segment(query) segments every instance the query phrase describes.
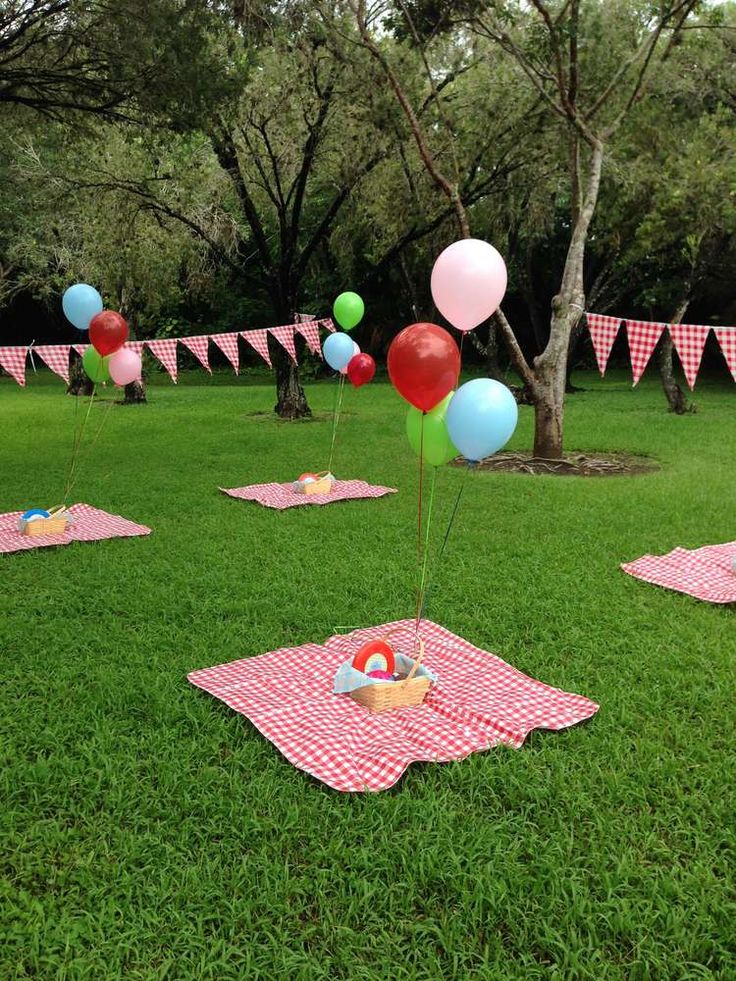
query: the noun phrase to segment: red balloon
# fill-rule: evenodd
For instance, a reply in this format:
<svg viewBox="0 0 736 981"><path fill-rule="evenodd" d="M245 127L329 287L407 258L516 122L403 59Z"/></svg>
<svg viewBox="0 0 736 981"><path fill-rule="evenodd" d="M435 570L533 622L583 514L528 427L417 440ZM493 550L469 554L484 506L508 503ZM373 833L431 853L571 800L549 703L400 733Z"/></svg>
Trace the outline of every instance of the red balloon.
<svg viewBox="0 0 736 981"><path fill-rule="evenodd" d="M354 386L358 387L371 381L375 375L376 367L375 361L370 355L363 353L359 353L350 360L347 366L347 374L349 379Z"/></svg>
<svg viewBox="0 0 736 981"><path fill-rule="evenodd" d="M402 330L391 343L388 353L388 371L391 382L402 397L412 405L423 411L429 411L457 386L460 370L460 353L456 343L447 331L433 323L415 323Z"/></svg>
<svg viewBox="0 0 736 981"><path fill-rule="evenodd" d="M105 310L93 317L89 325L89 334L90 342L98 353L104 357L113 353L120 349L128 338L129 334L128 324L122 316L117 312Z"/></svg>

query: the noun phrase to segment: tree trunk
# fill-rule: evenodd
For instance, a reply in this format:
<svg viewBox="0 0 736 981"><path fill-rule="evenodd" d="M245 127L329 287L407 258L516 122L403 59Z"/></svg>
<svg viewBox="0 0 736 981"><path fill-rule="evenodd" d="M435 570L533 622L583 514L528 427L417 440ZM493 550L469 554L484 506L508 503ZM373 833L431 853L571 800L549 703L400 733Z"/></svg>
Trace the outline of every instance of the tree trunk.
<svg viewBox="0 0 736 981"><path fill-rule="evenodd" d="M269 334L269 351L276 378L277 402L273 409L280 418L291 420L308 417L312 414L301 382L298 365L294 363L278 341ZM292 312L294 304L289 307L280 304L275 311L280 323L292 323L296 321L296 315ZM283 312L288 309L288 313Z"/></svg>
<svg viewBox="0 0 736 981"><path fill-rule="evenodd" d="M694 411L694 405L688 403L684 393L675 378L673 360L674 346L670 333L666 331L662 338L659 355L659 367L664 393L669 406L669 411L679 415ZM689 298L684 298L671 321L674 324L680 324L689 304Z"/></svg>
<svg viewBox="0 0 736 981"><path fill-rule="evenodd" d="M571 335L583 314L585 301L583 271L588 232L598 198L604 146L599 141L592 146L582 207L574 210L575 218L559 292L553 299L549 341L543 353L534 360L535 424L534 455L550 459L561 459L563 452L563 419L568 357Z"/></svg>
<svg viewBox="0 0 736 981"><path fill-rule="evenodd" d="M143 380L127 384L124 388L124 392L123 405L147 403L146 390Z"/></svg>
<svg viewBox="0 0 736 981"><path fill-rule="evenodd" d="M90 396L93 391L93 383L86 374L83 367L81 358L75 355L72 360L70 371L70 380L66 393L76 396Z"/></svg>

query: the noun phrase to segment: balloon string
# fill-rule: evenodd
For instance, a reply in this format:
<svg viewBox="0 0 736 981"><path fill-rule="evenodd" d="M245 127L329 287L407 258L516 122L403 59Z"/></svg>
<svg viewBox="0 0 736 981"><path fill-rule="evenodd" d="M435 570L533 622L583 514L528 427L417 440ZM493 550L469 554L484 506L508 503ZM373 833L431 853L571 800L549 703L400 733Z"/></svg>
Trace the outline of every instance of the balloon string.
<svg viewBox="0 0 736 981"><path fill-rule="evenodd" d="M333 424L330 449L328 465L328 472L332 472L332 464L337 431L341 411L343 396L345 376L341 374L339 380L335 398L335 405L333 409Z"/></svg>
<svg viewBox="0 0 736 981"><path fill-rule="evenodd" d="M468 466L464 471L458 492L441 546L433 564L434 571L440 564L445 551L450 534L453 527L465 486L467 475L475 466L475 463L468 461ZM436 581L436 577L431 575L418 616L418 624L424 616L433 587Z"/></svg>
<svg viewBox="0 0 736 981"><path fill-rule="evenodd" d="M438 468L433 466L433 471L431 483L424 542L424 552L417 601L416 628L416 633L418 636L424 603L425 587L429 550L430 532L437 472Z"/></svg>
<svg viewBox="0 0 736 981"><path fill-rule="evenodd" d="M76 434L69 471L63 497L63 504L66 505L68 497L74 484L74 478L83 437L85 431L96 392L96 384L93 383L92 390L88 402L86 411L81 426ZM76 409L75 411L75 426L76 424Z"/></svg>
<svg viewBox="0 0 736 981"><path fill-rule="evenodd" d="M422 411L420 422L419 465L418 496L417 533L417 571L419 571L419 566L421 559L421 540L423 509L424 460L423 454L424 438L424 421L426 413Z"/></svg>
<svg viewBox="0 0 736 981"><path fill-rule="evenodd" d="M82 454L80 445L79 461L86 461L97 442L106 423L112 407L115 401L111 398L108 402L103 414L102 419L91 441ZM76 484L79 476L79 465L75 470L74 479L68 488L65 495L64 504L66 504L67 498Z"/></svg>

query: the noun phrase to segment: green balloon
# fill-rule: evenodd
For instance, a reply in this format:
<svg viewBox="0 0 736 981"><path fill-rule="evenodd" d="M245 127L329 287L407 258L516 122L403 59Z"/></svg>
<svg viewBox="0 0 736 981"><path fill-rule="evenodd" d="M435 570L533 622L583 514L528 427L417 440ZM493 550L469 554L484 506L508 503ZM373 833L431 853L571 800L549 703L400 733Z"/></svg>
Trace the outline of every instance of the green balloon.
<svg viewBox="0 0 736 981"><path fill-rule="evenodd" d="M419 455L421 446L424 460L432 466L440 466L460 455L450 438L446 424L446 412L454 392L451 392L436 406L424 415L423 427L424 431L422 437L422 411L412 406L407 413L406 428L410 445L415 453Z"/></svg>
<svg viewBox="0 0 736 981"><path fill-rule="evenodd" d="M109 368L108 368L110 357L102 357L91 344L84 352L82 359L84 369L90 380L96 383L102 383L110 380Z"/></svg>
<svg viewBox="0 0 736 981"><path fill-rule="evenodd" d="M364 304L362 299L357 293L351 292L343 292L336 299L333 305L333 314L338 323L345 331L349 331L359 323L364 314Z"/></svg>

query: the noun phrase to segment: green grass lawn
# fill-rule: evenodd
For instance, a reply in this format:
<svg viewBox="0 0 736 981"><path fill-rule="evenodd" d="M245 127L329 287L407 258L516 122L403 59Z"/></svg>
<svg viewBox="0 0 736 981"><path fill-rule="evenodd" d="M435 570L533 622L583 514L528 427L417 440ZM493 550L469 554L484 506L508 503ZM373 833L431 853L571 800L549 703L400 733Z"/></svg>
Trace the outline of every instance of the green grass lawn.
<svg viewBox="0 0 736 981"><path fill-rule="evenodd" d="M567 447L654 455L663 469L654 475L592 479L473 473L428 611L429 617L549 684L590 696L602 706L591 722L558 734L534 732L521 750L499 749L448 765L413 765L393 791L341 796L294 769L245 719L186 683L187 671L283 646L322 640L335 631L412 615L415 568L416 465L403 434L405 407L386 382L347 392L333 469L340 475L395 485L394 497L279 513L221 496L216 487L285 479L326 466L334 386L324 382L307 388L319 421L287 425L254 413L270 409L275 398L267 379L238 380L192 373L178 386L156 381L147 407L115 408L72 497L151 525L152 536L0 556L0 650L3 658L0 978L75 979L492 979L534 981L736 978L734 863L735 612L636 582L617 567L641 554L736 539L736 394L732 386L705 382L697 391L698 415L669 416L656 381L579 376L587 390L568 402ZM58 500L70 449L73 405L59 380L39 373L24 390L0 378L0 512ZM438 478L436 527L441 530L463 473L446 467ZM530 446L532 411L524 407L511 449Z"/></svg>

